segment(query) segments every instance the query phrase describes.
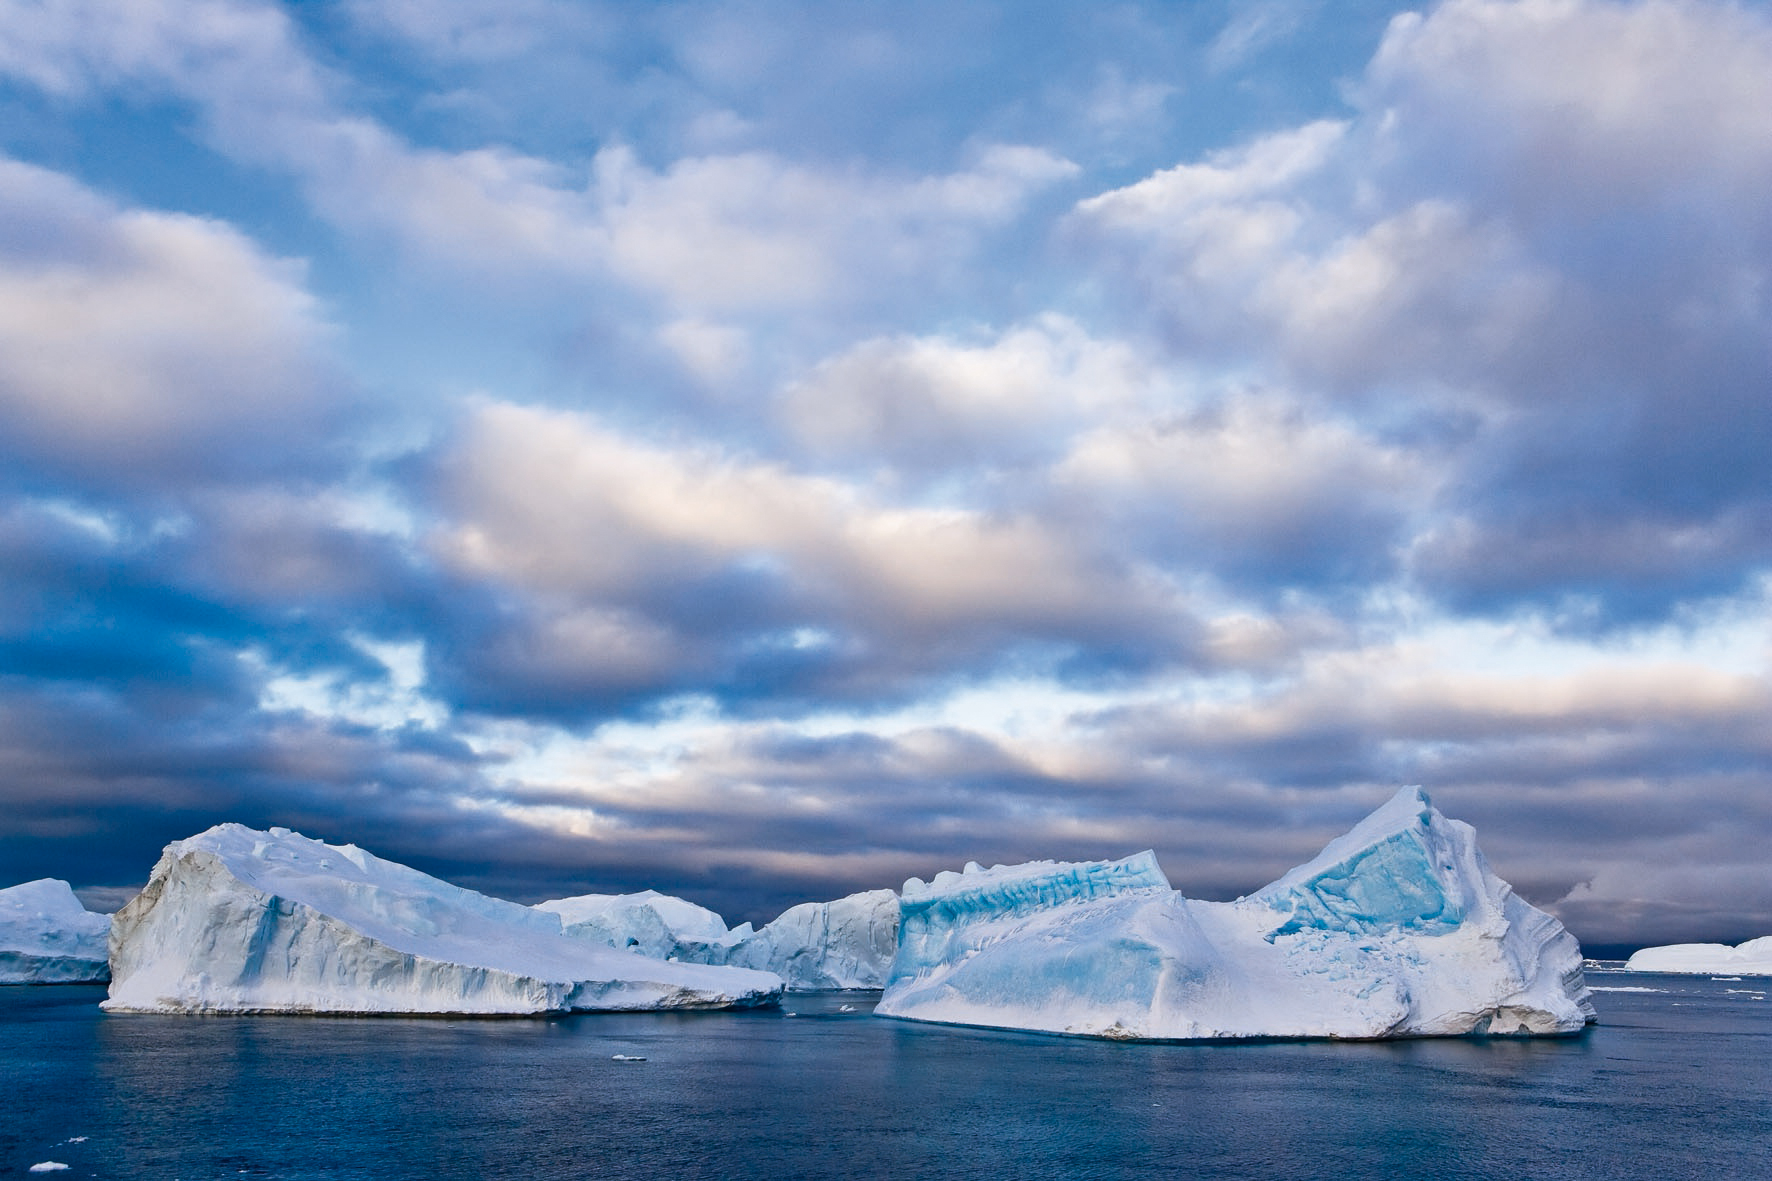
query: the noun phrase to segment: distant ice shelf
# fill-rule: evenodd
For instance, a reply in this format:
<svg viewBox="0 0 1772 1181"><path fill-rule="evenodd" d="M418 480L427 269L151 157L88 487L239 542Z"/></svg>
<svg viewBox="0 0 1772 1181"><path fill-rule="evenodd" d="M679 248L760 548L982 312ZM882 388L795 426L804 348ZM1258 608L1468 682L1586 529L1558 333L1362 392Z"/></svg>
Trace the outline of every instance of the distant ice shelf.
<svg viewBox="0 0 1772 1181"><path fill-rule="evenodd" d="M107 939L111 924L110 916L86 911L67 882L57 879L42 879L0 889L0 984L92 983L108 980Z"/></svg>
<svg viewBox="0 0 1772 1181"><path fill-rule="evenodd" d="M1630 956L1625 965L1629 971L1686 974L1772 975L1772 935L1749 940L1735 946L1716 943L1675 944L1645 948Z"/></svg>
<svg viewBox="0 0 1772 1181"><path fill-rule="evenodd" d="M277 827L265 832L225 823L167 847L142 893L115 916L111 938L112 984L103 1008L115 1012L188 1012L492 1014L746 1007L778 1001L783 985L775 975L746 969L666 962L563 935L560 916L466 890L350 845L332 846Z"/></svg>
<svg viewBox="0 0 1772 1181"><path fill-rule="evenodd" d="M1227 904L1189 900L1172 889L1150 852L1111 862L1042 862L940 873L931 884L912 878L903 889L901 942L876 1014L923 1021L1135 1040L1274 1038L1364 1039L1421 1036L1572 1034L1595 1019L1578 944L1557 920L1520 899L1485 863L1469 825L1443 817L1418 788L1405 789L1314 858L1254 895Z"/></svg>

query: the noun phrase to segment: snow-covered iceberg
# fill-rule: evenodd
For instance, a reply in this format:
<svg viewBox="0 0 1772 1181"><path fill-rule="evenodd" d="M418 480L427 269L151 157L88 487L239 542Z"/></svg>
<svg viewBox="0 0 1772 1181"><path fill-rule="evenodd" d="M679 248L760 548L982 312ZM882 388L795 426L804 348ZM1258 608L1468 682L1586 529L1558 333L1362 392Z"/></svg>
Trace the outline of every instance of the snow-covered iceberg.
<svg viewBox="0 0 1772 1181"><path fill-rule="evenodd" d="M107 940L111 924L110 916L86 911L67 882L57 879L43 879L0 889L0 984L102 982L108 979Z"/></svg>
<svg viewBox="0 0 1772 1181"><path fill-rule="evenodd" d="M883 988L898 945L899 899L893 891L884 889L854 894L834 901L798 904L732 948L725 962L772 972L782 977L790 990L849 989Z"/></svg>
<svg viewBox="0 0 1772 1181"><path fill-rule="evenodd" d="M899 918L898 896L891 890L868 891L832 901L797 904L758 931L748 922L730 929L716 912L676 897L651 890L626 895L586 895L537 903L536 910L559 916L565 935L655 958L702 964L738 966L777 974L791 991L882 988L896 949Z"/></svg>
<svg viewBox="0 0 1772 1181"><path fill-rule="evenodd" d="M1188 900L1172 889L1149 852L1115 862L1031 864L941 873L928 885L914 878L903 888L901 943L876 1014L907 1019L1128 1039L1359 1038L1480 1034L1570 1034L1594 1020L1578 944L1557 920L1525 903L1486 866L1469 825L1443 817L1418 788L1405 789L1312 860L1254 895L1227 904Z"/></svg>
<svg viewBox="0 0 1772 1181"><path fill-rule="evenodd" d="M568 936L658 959L676 959L691 963L724 964L734 943L752 933L748 923L731 932L722 917L715 912L680 898L649 889L638 893L617 895L591 894L547 901L537 904L534 909L559 916L561 928Z"/></svg>
<svg viewBox="0 0 1772 1181"><path fill-rule="evenodd" d="M558 916L475 893L348 845L335 847L277 827L265 833L228 823L167 846L144 891L115 916L110 941L111 989L103 1007L111 1011L493 1014L751 1006L778 1000L782 982L771 974L734 968L667 963L564 936Z"/></svg>
<svg viewBox="0 0 1772 1181"><path fill-rule="evenodd" d="M1713 943L1678 944L1643 948L1628 958L1626 968L1631 971L1686 974L1772 975L1772 935L1747 941L1735 946Z"/></svg>

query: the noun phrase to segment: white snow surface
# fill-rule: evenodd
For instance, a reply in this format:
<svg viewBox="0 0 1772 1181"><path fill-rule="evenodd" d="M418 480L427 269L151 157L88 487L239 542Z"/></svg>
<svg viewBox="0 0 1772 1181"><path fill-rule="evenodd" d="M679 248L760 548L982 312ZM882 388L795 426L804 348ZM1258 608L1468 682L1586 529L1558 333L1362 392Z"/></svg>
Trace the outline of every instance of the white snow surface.
<svg viewBox="0 0 1772 1181"><path fill-rule="evenodd" d="M1578 944L1556 919L1526 904L1486 866L1469 825L1443 817L1418 788L1406 788L1313 859L1252 896L1226 904L1189 900L1170 888L1151 852L1112 862L1031 864L943 873L927 886L914 878L904 887L900 946L876 1014L907 1019L1124 1039L1333 1038L1575 1033L1594 1019Z"/></svg>
<svg viewBox="0 0 1772 1181"><path fill-rule="evenodd" d="M67 882L57 879L42 879L0 889L0 984L73 983L102 982L108 979L107 939L111 924L110 916L86 911Z"/></svg>
<svg viewBox="0 0 1772 1181"><path fill-rule="evenodd" d="M544 901L533 909L558 915L563 932L569 936L659 959L678 959L692 963L723 964L733 943L751 933L748 923L730 932L720 914L691 902L653 890L617 895L594 894Z"/></svg>
<svg viewBox="0 0 1772 1181"><path fill-rule="evenodd" d="M1714 943L1676 944L1645 948L1633 954L1626 962L1626 971L1696 974L1772 975L1772 935L1746 941L1736 946Z"/></svg>
<svg viewBox="0 0 1772 1181"><path fill-rule="evenodd" d="M726 963L769 971L782 977L791 991L883 988L897 948L900 917L899 898L889 889L857 893L833 901L796 904L757 932L740 940L730 951Z"/></svg>
<svg viewBox="0 0 1772 1181"><path fill-rule="evenodd" d="M245 1012L494 1014L750 1006L775 1002L783 988L777 976L743 969L667 963L564 936L559 916L466 890L350 845L332 846L277 827L265 832L227 823L167 846L143 892L114 917L111 936L112 987L103 1007L113 1012Z"/></svg>

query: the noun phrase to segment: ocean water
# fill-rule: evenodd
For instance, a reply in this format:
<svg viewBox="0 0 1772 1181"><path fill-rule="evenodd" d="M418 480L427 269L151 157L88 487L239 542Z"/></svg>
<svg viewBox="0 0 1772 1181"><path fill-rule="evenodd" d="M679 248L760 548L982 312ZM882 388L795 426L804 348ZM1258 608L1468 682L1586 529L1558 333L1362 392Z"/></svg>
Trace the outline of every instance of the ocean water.
<svg viewBox="0 0 1772 1181"><path fill-rule="evenodd" d="M70 1167L44 1176L171 1179L514 1178L1244 1178L1629 1179L1772 1178L1772 980L1733 981L1596 972L1603 1023L1576 1039L1185 1045L1121 1044L910 1024L870 1017L871 996L797 995L779 1012L471 1020L105 1016L95 1008L103 990L85 986L0 989L0 1176L26 1176L29 1165L54 1160Z"/></svg>

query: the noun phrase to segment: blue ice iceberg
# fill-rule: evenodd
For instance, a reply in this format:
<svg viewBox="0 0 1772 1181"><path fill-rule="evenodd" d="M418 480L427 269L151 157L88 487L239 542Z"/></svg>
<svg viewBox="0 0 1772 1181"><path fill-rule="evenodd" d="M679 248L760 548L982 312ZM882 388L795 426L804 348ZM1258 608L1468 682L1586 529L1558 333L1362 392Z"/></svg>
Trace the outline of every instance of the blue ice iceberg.
<svg viewBox="0 0 1772 1181"><path fill-rule="evenodd" d="M1442 816L1419 789L1407 788L1306 864L1254 895L1229 903L1195 902L1173 891L1149 852L1114 862L1033 864L943 873L928 885L914 878L904 886L900 948L876 1014L908 1019L1127 1039L1358 1038L1478 1034L1569 1034L1594 1020L1577 942L1555 919L1522 901L1487 868L1469 826Z"/></svg>

